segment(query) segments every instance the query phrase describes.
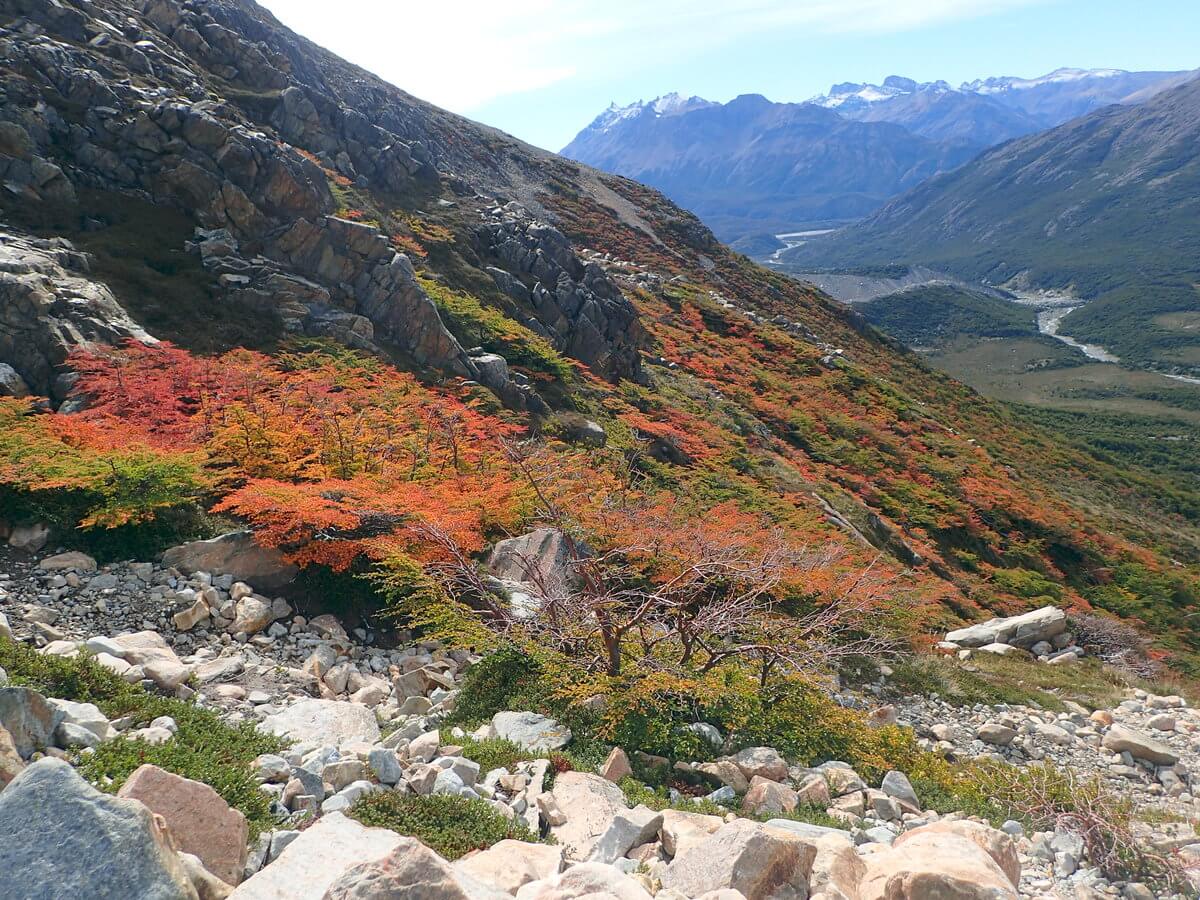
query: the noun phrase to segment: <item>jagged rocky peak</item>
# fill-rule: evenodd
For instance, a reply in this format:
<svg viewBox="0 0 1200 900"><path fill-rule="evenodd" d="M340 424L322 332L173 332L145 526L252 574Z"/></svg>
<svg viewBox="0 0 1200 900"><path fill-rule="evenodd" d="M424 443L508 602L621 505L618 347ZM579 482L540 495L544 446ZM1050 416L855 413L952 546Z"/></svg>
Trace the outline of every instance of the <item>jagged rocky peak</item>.
<svg viewBox="0 0 1200 900"><path fill-rule="evenodd" d="M32 209L69 210L65 219L103 228L103 213L92 218L81 197L133 197L182 212L198 230L188 248L199 255L223 301L277 317L290 332L331 337L363 349L397 352L411 364L465 377L479 378L479 368L443 323L407 258L379 226L347 214L344 191L358 191L384 210L413 199L450 196L479 206L501 191L519 194L534 178L537 159L509 152L501 165L494 133L428 106L294 35L249 0L146 0L140 3L13 0L14 19L0 31L0 172L6 188L3 212L38 220ZM542 271L545 291L557 297L549 320L539 326L559 347L615 378L637 374L636 314L614 285L587 271L561 233L546 225L526 242L559 269L524 259L508 263L517 279ZM0 358L31 388L45 390L53 380L43 369L61 365L64 348L85 340L118 338L137 328L118 292L105 294L107 333L94 326L65 328L45 316L25 316L31 346L61 345L40 355L0 349ZM74 310L57 275L42 283L48 306Z"/></svg>

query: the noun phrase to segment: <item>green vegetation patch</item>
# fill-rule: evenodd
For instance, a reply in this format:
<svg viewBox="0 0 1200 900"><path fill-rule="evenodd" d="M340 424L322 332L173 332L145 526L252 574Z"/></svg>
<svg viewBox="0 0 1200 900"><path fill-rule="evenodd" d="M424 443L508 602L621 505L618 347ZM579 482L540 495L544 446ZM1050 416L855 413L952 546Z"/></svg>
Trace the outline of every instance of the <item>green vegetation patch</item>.
<svg viewBox="0 0 1200 900"><path fill-rule="evenodd" d="M430 279L421 279L422 287L435 303L444 322L457 339L466 347L477 346L503 356L510 364L549 375L561 380L567 378L572 370L571 366L550 344L547 340L494 307L486 306L473 296L454 291Z"/></svg>
<svg viewBox="0 0 1200 900"><path fill-rule="evenodd" d="M910 346L943 346L956 337L964 335L983 337L1013 337L1037 334L1036 313L1034 309L996 296L945 284L930 284L916 287L878 298L856 307L872 324Z"/></svg>
<svg viewBox="0 0 1200 900"><path fill-rule="evenodd" d="M387 828L399 834L415 837L446 859L454 861L472 851L486 849L503 840L538 841L537 836L522 824L507 819L484 800L448 795L410 795L390 791L370 794L360 799L351 809L348 815L369 826Z"/></svg>
<svg viewBox="0 0 1200 900"><path fill-rule="evenodd" d="M134 727L143 727L159 716L170 716L179 727L175 738L159 746L123 737L101 744L94 753L83 755L78 760L79 773L103 790L114 794L133 771L143 764L152 764L178 775L207 784L247 817L252 837L273 826L269 798L260 791L249 765L259 754L280 751L284 744L277 738L259 733L250 722L234 727L223 722L215 712L175 699L158 696L128 683L84 654L73 659L39 654L32 649L0 637L0 667L7 671L11 684L31 687L49 697L96 704L108 718L131 716Z"/></svg>

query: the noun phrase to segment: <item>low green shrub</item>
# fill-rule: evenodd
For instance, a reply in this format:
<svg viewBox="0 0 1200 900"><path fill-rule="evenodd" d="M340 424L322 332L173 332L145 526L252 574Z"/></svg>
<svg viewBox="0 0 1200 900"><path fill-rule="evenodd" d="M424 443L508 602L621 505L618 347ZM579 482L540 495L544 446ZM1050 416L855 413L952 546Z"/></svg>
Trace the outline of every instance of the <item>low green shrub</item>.
<svg viewBox="0 0 1200 900"><path fill-rule="evenodd" d="M481 850L507 839L537 843L538 837L522 824L506 819L484 800L450 795L415 795L392 792L379 792L362 797L350 810L349 815L365 825L390 829L402 835L415 837L448 860L455 860L474 850Z"/></svg>
<svg viewBox="0 0 1200 900"><path fill-rule="evenodd" d="M705 761L722 754L685 726L698 721L710 722L728 737L730 751L761 745L774 746L787 757L805 766L837 758L856 766L867 777L878 777L916 751L911 734L896 728L870 728L859 713L842 708L817 687L800 680L784 680L763 692L756 679L725 672L706 679L684 680L658 672L632 672L620 678L586 675L569 661L548 654L509 647L488 655L466 673L452 722L467 726L488 720L499 710L529 710L552 716L570 727L574 736L566 751L581 763L574 766L587 771L600 763L613 744L632 754L638 751L674 760Z"/></svg>
<svg viewBox="0 0 1200 900"><path fill-rule="evenodd" d="M494 769L503 768L512 771L518 762L534 759L537 755L524 750L514 743L505 739L495 738L478 741L468 738L461 741L464 757L479 764L481 772L486 773Z"/></svg>
<svg viewBox="0 0 1200 900"><path fill-rule="evenodd" d="M162 716L171 716L179 727L175 738L159 746L123 737L102 744L92 753L78 757L79 773L103 790L115 793L136 768L151 763L175 774L207 784L247 817L252 836L273 825L268 797L260 791L249 766L253 759L264 753L275 752L283 748L281 740L258 732L250 722L234 727L223 722L216 713L184 701L155 695L125 681L84 654L73 659L40 654L25 646L0 638L0 668L5 669L12 684L32 687L47 696L95 704L110 718L129 716L139 728Z"/></svg>

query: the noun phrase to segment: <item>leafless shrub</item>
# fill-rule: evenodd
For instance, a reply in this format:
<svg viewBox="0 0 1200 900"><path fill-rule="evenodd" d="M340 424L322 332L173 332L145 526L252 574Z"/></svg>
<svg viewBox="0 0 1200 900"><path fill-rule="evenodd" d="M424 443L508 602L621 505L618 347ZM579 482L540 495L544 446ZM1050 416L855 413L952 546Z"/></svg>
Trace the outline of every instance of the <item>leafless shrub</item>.
<svg viewBox="0 0 1200 900"><path fill-rule="evenodd" d="M1090 653L1120 671L1138 678L1151 679L1161 675L1162 665L1149 655L1150 642L1131 625L1115 617L1090 613L1079 613L1071 617L1070 626L1076 637L1077 643Z"/></svg>
<svg viewBox="0 0 1200 900"><path fill-rule="evenodd" d="M1144 879L1165 887L1180 889L1187 887L1187 871L1178 855L1158 852L1147 845L1133 830L1133 806L1130 800L1108 790L1097 779L1084 777L1073 770L1044 764L1021 767L999 765L988 769L982 777L984 793L1031 823L1036 830L1072 833L1081 837L1087 861L1111 880Z"/></svg>

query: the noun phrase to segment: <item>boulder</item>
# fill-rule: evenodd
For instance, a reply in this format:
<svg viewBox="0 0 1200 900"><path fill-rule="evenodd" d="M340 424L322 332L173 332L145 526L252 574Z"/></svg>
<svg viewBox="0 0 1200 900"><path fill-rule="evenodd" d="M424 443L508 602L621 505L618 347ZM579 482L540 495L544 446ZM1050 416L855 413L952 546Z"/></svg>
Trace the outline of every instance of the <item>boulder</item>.
<svg viewBox="0 0 1200 900"><path fill-rule="evenodd" d="M866 868L863 858L857 852L848 833L844 835L829 835L818 838L816 843L817 851L810 878L810 892L814 900L859 900L859 886Z"/></svg>
<svg viewBox="0 0 1200 900"><path fill-rule="evenodd" d="M273 621L272 607L269 601L257 596L247 596L236 602L236 618L229 630L234 633L243 633L249 635L254 635L266 628Z"/></svg>
<svg viewBox="0 0 1200 900"><path fill-rule="evenodd" d="M569 587L574 579L571 564L574 557L569 538L560 530L552 528L538 528L528 533L496 542L486 561L487 569L502 580L538 586L539 592L552 596Z"/></svg>
<svg viewBox="0 0 1200 900"><path fill-rule="evenodd" d="M199 896L199 900L226 900L232 892L234 887L218 878L207 870L200 858L182 851L177 854L185 872Z"/></svg>
<svg viewBox="0 0 1200 900"><path fill-rule="evenodd" d="M606 779L618 784L623 778L632 775L632 769L627 755L624 750L615 746L599 769L599 774Z"/></svg>
<svg viewBox="0 0 1200 900"><path fill-rule="evenodd" d="M588 857L588 861L613 864L635 847L653 840L659 832L663 818L661 812L656 812L644 806L639 806L629 810L619 810L614 816L605 832L597 839Z"/></svg>
<svg viewBox="0 0 1200 900"><path fill-rule="evenodd" d="M904 773L894 770L886 773L881 783L881 789L884 793L900 802L916 810L920 809L919 799L910 781Z"/></svg>
<svg viewBox="0 0 1200 900"><path fill-rule="evenodd" d="M180 631L189 631L201 622L209 619L211 612L207 603L202 599L197 599L191 606L173 615L172 621L176 629Z"/></svg>
<svg viewBox="0 0 1200 900"><path fill-rule="evenodd" d="M928 900L941 897L957 900L1016 900L1018 894L1008 876L988 853L972 840L954 833L928 831L922 827L906 834L902 846L867 855L859 892L860 900Z"/></svg>
<svg viewBox="0 0 1200 900"><path fill-rule="evenodd" d="M765 827L745 819L739 819L723 826L706 839L675 857L662 875L663 888L676 890L688 897L696 897L710 891L729 889L740 891L747 900L804 900L808 894L808 883L816 853L815 842L781 830Z"/></svg>
<svg viewBox="0 0 1200 900"><path fill-rule="evenodd" d="M497 737L508 740L526 750L543 752L560 749L570 741L572 736L570 729L561 725L555 720L533 712L521 712L501 711L493 716L491 724Z"/></svg>
<svg viewBox="0 0 1200 900"><path fill-rule="evenodd" d="M513 840L503 840L489 848L454 862L453 868L478 882L513 895L522 886L534 881L549 879L561 872L563 861L563 852L560 847Z"/></svg>
<svg viewBox="0 0 1200 900"><path fill-rule="evenodd" d="M258 727L265 732L289 739L296 744L333 744L340 745L353 742L375 744L380 741L379 727L372 709L355 703L332 700L311 699L297 702L278 713L266 717Z"/></svg>
<svg viewBox="0 0 1200 900"><path fill-rule="evenodd" d="M1119 725L1112 725L1105 734L1102 740L1102 747L1117 753L1128 752L1136 759L1144 760L1158 766L1170 766L1178 762L1178 755L1167 745L1138 731Z"/></svg>
<svg viewBox="0 0 1200 900"><path fill-rule="evenodd" d="M1023 614L1005 618L997 618L948 633L945 640L963 647L977 648L996 643L1007 644L1027 649L1040 642L1049 640L1066 631L1067 617L1063 611L1051 605Z"/></svg>
<svg viewBox="0 0 1200 900"><path fill-rule="evenodd" d="M36 553L42 549L49 540L50 532L50 526L44 523L39 522L31 524L21 525L13 527L8 537L8 546L30 553Z"/></svg>
<svg viewBox="0 0 1200 900"><path fill-rule="evenodd" d="M293 581L299 570L295 565L287 562L279 551L261 546L254 541L252 532L239 530L208 540L190 542L167 550L162 557L163 566L172 566L187 574L202 571L217 575L229 575L238 580L248 582L261 591L280 591Z"/></svg>
<svg viewBox="0 0 1200 900"><path fill-rule="evenodd" d="M982 741L997 746L1007 746L1015 739L1017 732L1013 727L999 723L985 723L976 730L976 737Z"/></svg>
<svg viewBox="0 0 1200 900"><path fill-rule="evenodd" d="M330 888L347 872L385 856L409 839L385 829L367 827L337 812L326 814L287 846L276 860L240 884L232 894L230 900L322 900Z"/></svg>
<svg viewBox="0 0 1200 900"><path fill-rule="evenodd" d="M581 897L590 900L651 900L651 896L639 882L615 867L598 863L581 863L547 879L529 883L519 889L516 895L517 900L574 900Z"/></svg>
<svg viewBox="0 0 1200 900"><path fill-rule="evenodd" d="M53 706L38 692L26 687L0 687L0 727L7 731L18 754L24 759L28 759L33 752L53 745L54 733L64 718L64 713Z"/></svg>
<svg viewBox="0 0 1200 900"><path fill-rule="evenodd" d="M484 885L462 870L452 866L419 841L410 837L400 837L395 847L385 854L347 869L329 885L322 900L392 900L396 898L411 898L423 900L508 900L508 894Z"/></svg>
<svg viewBox="0 0 1200 900"><path fill-rule="evenodd" d="M968 820L938 821L907 832L894 839L893 847L899 849L914 840L926 840L935 841L939 835L949 835L964 838L974 843L986 853L1006 875L1014 888L1019 887L1021 868L1016 844L1010 835L981 823Z"/></svg>
<svg viewBox="0 0 1200 900"><path fill-rule="evenodd" d="M783 784L760 777L756 775L751 779L749 788L743 799L742 810L748 814L756 816L770 814L777 815L795 810L799 803L797 792Z"/></svg>
<svg viewBox="0 0 1200 900"><path fill-rule="evenodd" d="M663 819L659 835L664 852L671 857L684 853L694 845L701 842L723 825L724 821L721 817L670 809L665 809L663 813Z"/></svg>
<svg viewBox="0 0 1200 900"><path fill-rule="evenodd" d="M748 780L757 776L771 781L780 782L786 780L788 773L788 767L786 762L774 748L766 747L754 747L744 749L735 755L732 759Z"/></svg>
<svg viewBox="0 0 1200 900"><path fill-rule="evenodd" d="M62 716L62 725L70 724L85 729L95 735L99 742L108 740L116 736L116 732L107 718L94 704L48 698L46 702L56 709Z"/></svg>
<svg viewBox="0 0 1200 900"><path fill-rule="evenodd" d="M0 870L3 874L2 895L14 898L137 898L141 900L198 900L198 895L163 827L142 803L103 794L86 783L68 763L49 757L27 767L0 795Z"/></svg>
<svg viewBox="0 0 1200 900"><path fill-rule="evenodd" d="M618 813L627 811L628 807L623 793L619 787L598 775L574 771L561 773L556 779L551 793L555 804L567 817L565 824L551 827L551 832L569 860L587 860L599 841L606 833Z"/></svg>
<svg viewBox="0 0 1200 900"><path fill-rule="evenodd" d="M248 828L244 814L230 806L208 785L173 774L153 765L140 766L131 774L118 793L119 797L139 800L163 819L181 851L197 856L209 872L230 885L236 885L241 879L247 852Z"/></svg>
<svg viewBox="0 0 1200 900"><path fill-rule="evenodd" d="M83 573L95 572L97 568L97 562L93 557L78 551L69 551L42 559L38 564L38 568L44 571L61 571L73 569L78 572Z"/></svg>
<svg viewBox="0 0 1200 900"><path fill-rule="evenodd" d="M183 663L162 637L156 632L148 630L114 638L113 642L120 648L122 658L131 665L142 666L144 675L164 690L173 692L191 676L191 669Z"/></svg>
<svg viewBox="0 0 1200 900"><path fill-rule="evenodd" d="M713 762L696 765L696 771L711 776L732 789L735 793L742 794L748 790L749 781L742 771L731 758L725 758Z"/></svg>

